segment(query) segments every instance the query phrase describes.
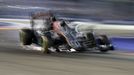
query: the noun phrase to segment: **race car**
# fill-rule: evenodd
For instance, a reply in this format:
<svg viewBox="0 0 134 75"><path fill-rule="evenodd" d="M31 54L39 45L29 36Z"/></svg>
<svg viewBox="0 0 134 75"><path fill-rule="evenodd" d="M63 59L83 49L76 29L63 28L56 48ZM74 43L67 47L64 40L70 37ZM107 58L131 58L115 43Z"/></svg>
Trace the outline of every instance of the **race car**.
<svg viewBox="0 0 134 75"><path fill-rule="evenodd" d="M114 50L114 48L110 41L106 35L100 35L96 37L93 32L92 30L82 31L80 31L79 27L80 27L78 23L76 22L71 22L62 20L55 17L52 13L48 12L38 12L40 13L35 13L31 15L31 28L22 28L19 33L20 35L20 41L23 46L28 45L35 44L41 47L41 51L46 54L51 52L50 48L56 49L54 50L57 52L67 51L71 52L73 50L77 52L81 52L89 50L99 50L101 52L106 52L110 50Z"/></svg>

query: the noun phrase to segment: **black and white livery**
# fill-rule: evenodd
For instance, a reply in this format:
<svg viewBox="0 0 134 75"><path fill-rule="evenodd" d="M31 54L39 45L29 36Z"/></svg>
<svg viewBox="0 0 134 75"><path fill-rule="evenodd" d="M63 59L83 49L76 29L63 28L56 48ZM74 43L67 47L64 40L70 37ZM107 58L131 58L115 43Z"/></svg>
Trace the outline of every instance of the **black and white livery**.
<svg viewBox="0 0 134 75"><path fill-rule="evenodd" d="M51 48L55 49L55 52L67 51L70 52L74 51L77 52L82 52L88 50L100 50L102 52L106 52L110 50L114 50L114 48L113 46L106 35L102 35L96 36L93 30L92 29L86 30L81 29L82 26L84 26L83 24L85 23L81 22L74 22L76 21L70 22L65 22L67 21L57 19L53 14L49 13L43 13L42 12L38 13L32 14L31 19L31 29L25 28L21 29L20 32L20 40L22 45L28 45L35 44L41 47L42 49L41 51L44 53L49 53L52 51L50 50Z"/></svg>

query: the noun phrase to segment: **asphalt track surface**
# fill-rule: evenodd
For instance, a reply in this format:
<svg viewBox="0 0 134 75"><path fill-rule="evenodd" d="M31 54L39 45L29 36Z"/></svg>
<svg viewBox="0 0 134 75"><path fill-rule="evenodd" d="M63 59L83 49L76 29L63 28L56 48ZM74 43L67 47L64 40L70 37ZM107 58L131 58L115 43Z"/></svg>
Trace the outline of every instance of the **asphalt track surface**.
<svg viewBox="0 0 134 75"><path fill-rule="evenodd" d="M26 50L24 49L19 45L18 30L0 30L0 75L133 75L134 73L134 57L133 59L134 54L132 53L117 52L117 51L107 53L103 54L98 52L76 53L53 53L46 55L42 54L40 51L30 50Z"/></svg>

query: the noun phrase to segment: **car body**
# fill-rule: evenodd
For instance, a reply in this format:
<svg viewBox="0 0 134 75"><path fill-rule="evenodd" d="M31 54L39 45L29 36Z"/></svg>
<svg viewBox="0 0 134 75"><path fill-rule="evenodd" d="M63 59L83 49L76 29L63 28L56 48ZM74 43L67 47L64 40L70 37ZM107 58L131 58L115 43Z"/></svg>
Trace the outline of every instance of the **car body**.
<svg viewBox="0 0 134 75"><path fill-rule="evenodd" d="M95 36L93 31L92 30L84 31L80 31L79 27L81 27L82 26L78 24L80 23L75 22L71 22L57 19L55 17L52 13L48 12L47 13L42 12L36 13L35 13L31 15L31 29L24 28L20 30L20 40L23 45L31 45L33 43L38 45L42 47L42 52L47 53L48 53L51 51L48 49L52 47L57 51L55 52L68 51L74 50L78 52L89 50L100 50L102 52L106 52L114 49L112 44L110 42L106 35Z"/></svg>

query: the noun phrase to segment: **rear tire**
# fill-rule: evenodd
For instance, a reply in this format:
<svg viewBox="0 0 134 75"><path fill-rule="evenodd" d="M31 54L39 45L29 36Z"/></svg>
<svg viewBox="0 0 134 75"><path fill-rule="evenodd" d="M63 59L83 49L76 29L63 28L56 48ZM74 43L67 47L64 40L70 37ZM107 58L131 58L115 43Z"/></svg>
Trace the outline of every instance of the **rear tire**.
<svg viewBox="0 0 134 75"><path fill-rule="evenodd" d="M115 49L113 45L112 47L111 45L110 50L114 50Z"/></svg>
<svg viewBox="0 0 134 75"><path fill-rule="evenodd" d="M24 45L28 45L32 44L32 40L33 36L32 30L28 29L21 29L19 33L20 39L21 44Z"/></svg>
<svg viewBox="0 0 134 75"><path fill-rule="evenodd" d="M100 50L101 53L105 53L109 51L107 50Z"/></svg>
<svg viewBox="0 0 134 75"><path fill-rule="evenodd" d="M105 53L112 49L113 49L113 45L111 48L110 44L111 44L107 36L105 35L101 35L99 39L98 38L98 43L100 52ZM101 45L105 45L107 47L101 47Z"/></svg>

